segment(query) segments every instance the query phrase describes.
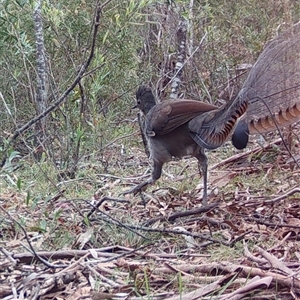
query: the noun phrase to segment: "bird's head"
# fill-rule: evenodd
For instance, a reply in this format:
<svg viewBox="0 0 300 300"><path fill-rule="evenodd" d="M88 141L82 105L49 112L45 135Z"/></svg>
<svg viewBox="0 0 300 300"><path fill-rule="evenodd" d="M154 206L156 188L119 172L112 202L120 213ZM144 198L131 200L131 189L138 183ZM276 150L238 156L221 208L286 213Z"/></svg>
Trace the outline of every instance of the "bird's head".
<svg viewBox="0 0 300 300"><path fill-rule="evenodd" d="M136 105L133 107L140 109L143 113L145 116L150 110L150 109L156 105L155 97L154 96L151 89L147 86L143 85L141 85L138 89L136 93Z"/></svg>

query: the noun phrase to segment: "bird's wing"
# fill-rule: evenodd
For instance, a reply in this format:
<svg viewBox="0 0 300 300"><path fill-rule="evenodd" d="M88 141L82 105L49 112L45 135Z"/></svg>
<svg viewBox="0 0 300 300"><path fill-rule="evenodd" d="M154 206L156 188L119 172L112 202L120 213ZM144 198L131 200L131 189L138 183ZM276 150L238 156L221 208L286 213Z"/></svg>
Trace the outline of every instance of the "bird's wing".
<svg viewBox="0 0 300 300"><path fill-rule="evenodd" d="M154 106L149 112L146 116L146 130L149 136L159 135L163 135L169 133L178 127L188 122L195 117L203 113L217 109L217 107L213 105L199 101L191 100L179 99L181 100L172 100L164 101Z"/></svg>

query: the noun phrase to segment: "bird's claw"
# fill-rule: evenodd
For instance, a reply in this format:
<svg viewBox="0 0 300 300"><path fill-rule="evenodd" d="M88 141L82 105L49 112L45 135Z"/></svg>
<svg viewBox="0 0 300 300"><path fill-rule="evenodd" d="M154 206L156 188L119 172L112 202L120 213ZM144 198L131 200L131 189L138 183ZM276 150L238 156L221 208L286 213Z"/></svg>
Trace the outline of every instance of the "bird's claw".
<svg viewBox="0 0 300 300"><path fill-rule="evenodd" d="M128 190L123 192L122 195L133 194L133 195L137 195L139 193L140 195L142 191L144 191L149 183L148 182L144 182Z"/></svg>

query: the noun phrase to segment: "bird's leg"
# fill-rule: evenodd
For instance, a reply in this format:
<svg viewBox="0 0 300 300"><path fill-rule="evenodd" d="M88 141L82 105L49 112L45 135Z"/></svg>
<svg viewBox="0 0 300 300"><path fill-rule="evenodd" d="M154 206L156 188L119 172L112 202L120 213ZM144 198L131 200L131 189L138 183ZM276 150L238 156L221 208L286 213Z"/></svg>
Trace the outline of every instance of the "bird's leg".
<svg viewBox="0 0 300 300"><path fill-rule="evenodd" d="M203 148L201 148L198 155L197 156L199 173L201 175L202 173L203 179L203 201L202 201L204 206L208 205L207 204L207 171L208 169L207 156L206 156Z"/></svg>
<svg viewBox="0 0 300 300"><path fill-rule="evenodd" d="M161 176L163 163L159 162L153 161L153 165L152 174L151 178L146 181L141 183L129 190L124 192L123 195L130 194L134 193L133 194L135 195L142 192L142 191L146 190L147 186L156 182L160 177Z"/></svg>

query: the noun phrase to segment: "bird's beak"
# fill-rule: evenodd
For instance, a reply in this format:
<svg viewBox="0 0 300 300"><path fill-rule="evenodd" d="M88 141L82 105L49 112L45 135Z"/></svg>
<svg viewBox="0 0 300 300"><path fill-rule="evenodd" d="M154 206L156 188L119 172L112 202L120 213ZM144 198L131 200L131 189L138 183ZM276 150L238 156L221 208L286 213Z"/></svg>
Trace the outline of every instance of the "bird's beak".
<svg viewBox="0 0 300 300"><path fill-rule="evenodd" d="M131 108L134 109L138 108L138 106L136 105Z"/></svg>

